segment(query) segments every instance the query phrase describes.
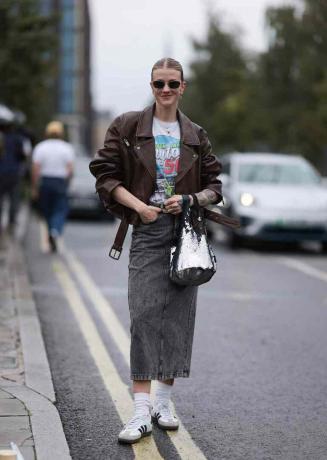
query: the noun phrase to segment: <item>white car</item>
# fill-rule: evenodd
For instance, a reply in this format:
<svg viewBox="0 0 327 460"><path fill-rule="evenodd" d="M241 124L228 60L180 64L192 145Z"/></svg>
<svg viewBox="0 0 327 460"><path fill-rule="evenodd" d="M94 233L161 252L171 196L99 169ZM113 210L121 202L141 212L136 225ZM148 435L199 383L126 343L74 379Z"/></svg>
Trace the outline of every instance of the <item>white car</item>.
<svg viewBox="0 0 327 460"><path fill-rule="evenodd" d="M221 178L223 185L224 205L213 206L213 210L234 217L239 218L241 225L240 229L230 230L208 221L208 233L215 233L223 231L225 237L231 246L238 246L244 239L251 240L289 242L320 241L324 250L327 250L327 188L322 183L322 178L309 162L300 156L282 154L260 153L233 153L222 156L221 160L223 168Z"/></svg>

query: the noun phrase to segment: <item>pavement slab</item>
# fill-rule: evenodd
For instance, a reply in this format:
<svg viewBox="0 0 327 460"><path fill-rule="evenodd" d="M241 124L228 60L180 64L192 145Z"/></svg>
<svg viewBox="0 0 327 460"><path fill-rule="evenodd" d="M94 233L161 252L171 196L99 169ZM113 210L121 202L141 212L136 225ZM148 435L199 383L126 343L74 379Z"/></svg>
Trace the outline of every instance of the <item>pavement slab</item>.
<svg viewBox="0 0 327 460"><path fill-rule="evenodd" d="M27 415L27 412L25 407L23 403L17 399L13 398L11 399L2 399L0 402L0 417L9 416L22 416Z"/></svg>
<svg viewBox="0 0 327 460"><path fill-rule="evenodd" d="M28 415L23 416L0 416L0 445L8 446L13 441L19 446L25 442L32 437L32 433L31 429Z"/></svg>
<svg viewBox="0 0 327 460"><path fill-rule="evenodd" d="M0 399L11 399L14 397L9 393L7 393L7 392L0 389Z"/></svg>

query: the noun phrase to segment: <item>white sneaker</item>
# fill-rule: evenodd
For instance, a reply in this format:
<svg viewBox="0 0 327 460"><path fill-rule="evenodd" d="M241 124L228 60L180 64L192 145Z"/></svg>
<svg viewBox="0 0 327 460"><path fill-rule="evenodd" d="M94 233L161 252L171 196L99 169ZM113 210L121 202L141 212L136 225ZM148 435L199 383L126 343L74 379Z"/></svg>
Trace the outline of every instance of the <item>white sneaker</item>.
<svg viewBox="0 0 327 460"><path fill-rule="evenodd" d="M150 435L152 431L152 426L150 414L146 416L135 416L128 422L124 428L120 433L117 440L121 443L130 444L137 442L143 437Z"/></svg>
<svg viewBox="0 0 327 460"><path fill-rule="evenodd" d="M151 411L152 421L157 424L158 427L165 430L177 430L179 427L179 421L176 416L173 415L171 411L169 406L169 402L165 403L160 402L155 404Z"/></svg>

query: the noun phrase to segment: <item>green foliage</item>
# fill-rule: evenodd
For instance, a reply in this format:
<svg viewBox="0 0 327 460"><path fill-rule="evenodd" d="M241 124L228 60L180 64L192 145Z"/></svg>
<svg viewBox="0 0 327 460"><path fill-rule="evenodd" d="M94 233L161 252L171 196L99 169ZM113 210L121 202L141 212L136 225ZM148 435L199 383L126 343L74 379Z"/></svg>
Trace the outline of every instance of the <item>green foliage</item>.
<svg viewBox="0 0 327 460"><path fill-rule="evenodd" d="M327 2L323 0L304 0L301 10L288 6L266 9L266 23L269 45L266 51L254 57L244 52L232 33L223 29L217 20L210 19L207 37L203 43L194 42L195 58L191 66L191 70L189 91L184 94L183 108L196 120L208 130L216 152L223 152L227 150L263 150L287 152L296 152L304 154L322 170L327 170L327 10Z"/></svg>
<svg viewBox="0 0 327 460"><path fill-rule="evenodd" d="M234 143L238 144L238 138L235 128L244 120L245 112L245 107L244 103L246 98L244 91L246 87L247 71L246 64L238 45L233 36L222 30L217 19L211 19L209 23L208 37L205 43L194 41L193 46L199 58L191 65L191 77L188 90L183 101L183 109L209 131L214 145L223 145L228 148ZM222 118L226 121L221 123Z"/></svg>
<svg viewBox="0 0 327 460"><path fill-rule="evenodd" d="M35 131L40 133L44 127L45 121L52 115L54 106L54 90L53 85L56 68L55 54L57 46L57 41L55 31L55 18L41 15L39 11L39 0L0 0L0 40L1 44L0 53L0 101L25 113L29 124Z"/></svg>

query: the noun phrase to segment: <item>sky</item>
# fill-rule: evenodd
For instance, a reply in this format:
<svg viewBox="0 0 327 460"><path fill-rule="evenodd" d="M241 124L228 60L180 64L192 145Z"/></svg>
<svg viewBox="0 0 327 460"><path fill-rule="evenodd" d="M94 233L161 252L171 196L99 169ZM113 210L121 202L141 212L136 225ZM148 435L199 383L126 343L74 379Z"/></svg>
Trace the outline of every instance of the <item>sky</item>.
<svg viewBox="0 0 327 460"><path fill-rule="evenodd" d="M264 11L269 6L298 3L299 0L131 0L89 0L92 32L92 86L93 104L97 110L110 110L115 115L131 110L140 110L151 101L151 93L149 84L151 67L159 59L165 56L173 57L182 63L187 78L188 65L194 56L190 38L205 39L208 11L218 13L225 27L238 28L243 46L247 49L257 51L265 50L266 44L264 29Z"/></svg>

